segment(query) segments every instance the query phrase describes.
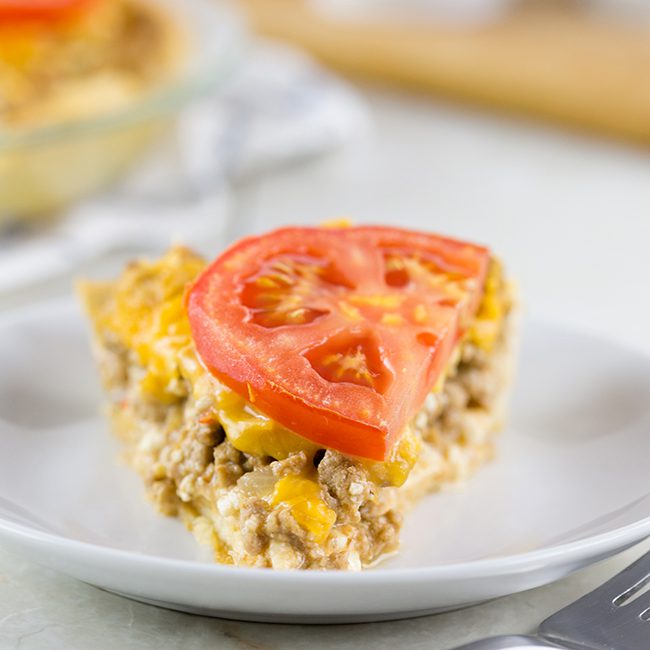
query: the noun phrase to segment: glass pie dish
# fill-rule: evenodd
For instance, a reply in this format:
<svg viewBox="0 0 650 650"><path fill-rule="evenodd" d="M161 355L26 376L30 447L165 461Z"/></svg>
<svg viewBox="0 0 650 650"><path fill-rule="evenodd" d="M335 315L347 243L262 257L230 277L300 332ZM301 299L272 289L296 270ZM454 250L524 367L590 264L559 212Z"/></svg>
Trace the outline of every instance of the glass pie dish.
<svg viewBox="0 0 650 650"><path fill-rule="evenodd" d="M164 14L173 24L182 42L173 71L163 80L137 93L121 106L74 119L36 123L15 128L9 123L0 125L0 229L11 222L49 216L76 200L103 188L120 177L152 143L171 127L180 110L188 103L219 86L232 68L241 50L244 38L243 25L238 16L224 3L205 0L151 0L149 5Z"/></svg>

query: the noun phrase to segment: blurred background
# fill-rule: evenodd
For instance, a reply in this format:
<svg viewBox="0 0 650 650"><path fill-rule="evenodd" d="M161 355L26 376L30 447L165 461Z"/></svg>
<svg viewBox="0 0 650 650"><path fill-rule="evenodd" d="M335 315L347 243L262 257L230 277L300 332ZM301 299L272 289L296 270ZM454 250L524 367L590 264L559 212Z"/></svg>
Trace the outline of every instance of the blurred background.
<svg viewBox="0 0 650 650"><path fill-rule="evenodd" d="M0 0L0 309L71 293L72 278L79 275L106 276L136 254L156 255L173 242L183 241L211 258L236 238L285 224L313 224L336 217L439 231L487 244L500 255L520 282L528 313L570 322L650 349L646 280L650 275L650 3L643 0L242 0L226 3L219 0Z"/></svg>

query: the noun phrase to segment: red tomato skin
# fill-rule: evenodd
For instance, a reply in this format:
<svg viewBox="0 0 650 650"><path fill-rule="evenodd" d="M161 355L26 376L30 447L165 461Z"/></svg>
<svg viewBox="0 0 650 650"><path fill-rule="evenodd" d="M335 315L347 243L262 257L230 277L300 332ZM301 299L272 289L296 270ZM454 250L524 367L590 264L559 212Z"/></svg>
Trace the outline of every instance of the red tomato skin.
<svg viewBox="0 0 650 650"><path fill-rule="evenodd" d="M245 278L254 273L261 258L301 249L310 253L322 246L329 259L344 261L346 274L351 284L371 291L381 270L381 241L396 242L409 248L430 250L445 255L445 265L470 271L482 287L490 255L487 249L450 239L391 228L367 226L350 229L285 228L260 237L249 237L231 246L207 268L187 292L186 306L196 347L205 368L220 381L251 402L259 410L288 428L320 445L354 456L383 460L408 421L419 408L445 364L458 337L457 312L450 308L438 307L438 321L426 324L422 331L435 331L434 344L424 350L415 345L413 351L397 336L383 338L386 356L395 360L396 381L383 395L349 384L330 385L310 369L303 353L318 342L313 338L331 336L335 331L320 332L318 324L303 325L300 331L288 326L269 331L246 322L250 315L238 298ZM291 332L293 348L275 350L273 344ZM480 294L472 296L471 310L475 310Z"/></svg>
<svg viewBox="0 0 650 650"><path fill-rule="evenodd" d="M13 22L34 21L38 22L64 20L72 17L97 0L0 0L0 26Z"/></svg>

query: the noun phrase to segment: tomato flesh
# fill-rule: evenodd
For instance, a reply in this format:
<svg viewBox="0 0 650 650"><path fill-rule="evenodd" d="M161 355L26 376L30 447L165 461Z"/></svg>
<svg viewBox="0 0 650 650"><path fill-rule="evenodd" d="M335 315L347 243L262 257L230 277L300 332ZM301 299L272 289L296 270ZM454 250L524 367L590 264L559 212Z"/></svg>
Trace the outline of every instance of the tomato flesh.
<svg viewBox="0 0 650 650"><path fill-rule="evenodd" d="M350 455L383 460L438 379L459 337L478 307L490 254L482 247L433 235L385 227L332 228L288 228L238 242L213 262L195 282L187 294L187 308L196 349L206 368L219 380L250 401L265 414L309 440Z"/></svg>
<svg viewBox="0 0 650 650"><path fill-rule="evenodd" d="M0 25L5 22L16 21L43 21L56 20L68 18L74 15L92 3L95 0L0 0Z"/></svg>

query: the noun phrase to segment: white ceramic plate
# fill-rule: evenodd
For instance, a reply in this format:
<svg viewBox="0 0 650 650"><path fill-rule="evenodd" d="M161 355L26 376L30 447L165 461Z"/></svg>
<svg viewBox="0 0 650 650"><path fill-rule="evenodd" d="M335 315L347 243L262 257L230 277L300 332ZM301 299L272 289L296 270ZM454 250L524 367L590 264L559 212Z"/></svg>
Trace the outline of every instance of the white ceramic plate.
<svg viewBox="0 0 650 650"><path fill-rule="evenodd" d="M98 413L101 399L81 314L72 302L58 302L14 314L0 321L0 542L40 563L96 585L140 600L187 611L251 620L317 622L365 621L405 617L458 607L544 584L650 535L650 500L647 465L650 452L650 360L636 352L547 323L527 322L511 423L502 436L498 459L479 472L463 489L430 496L406 519L401 555L375 569L361 573L272 571L215 565L178 521L158 516L144 499L139 479L116 460L118 450Z"/></svg>

